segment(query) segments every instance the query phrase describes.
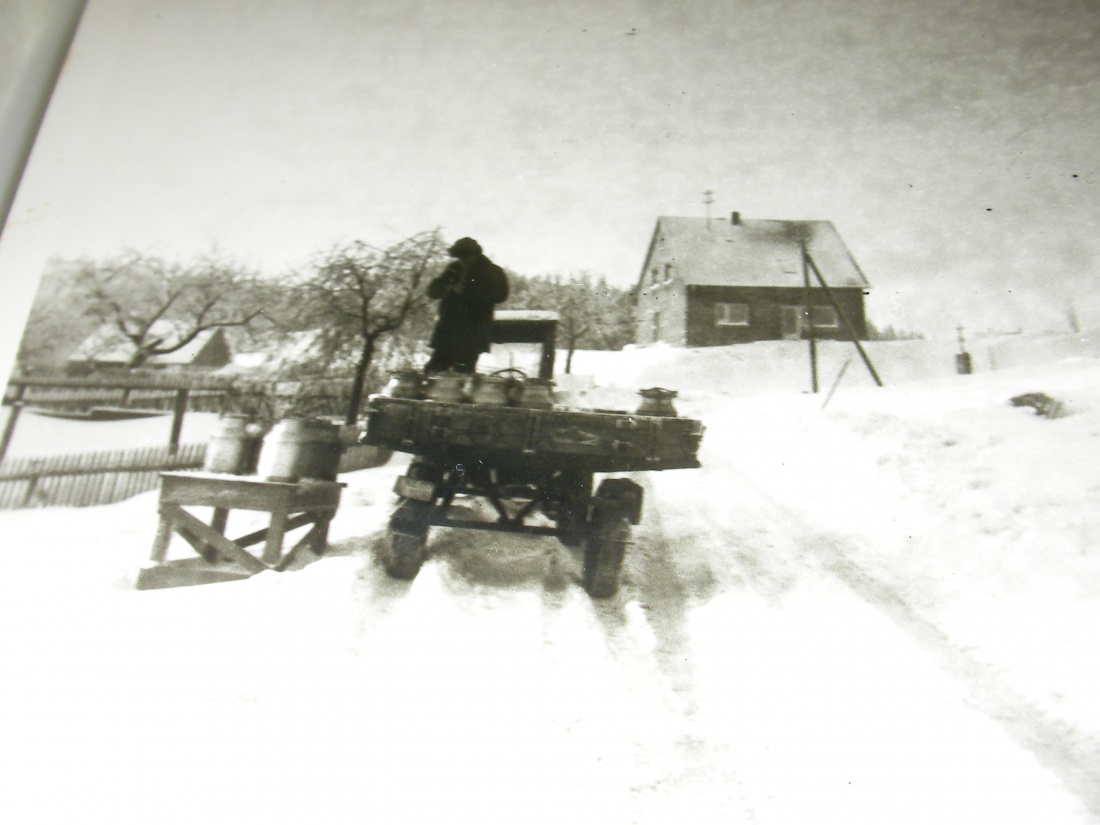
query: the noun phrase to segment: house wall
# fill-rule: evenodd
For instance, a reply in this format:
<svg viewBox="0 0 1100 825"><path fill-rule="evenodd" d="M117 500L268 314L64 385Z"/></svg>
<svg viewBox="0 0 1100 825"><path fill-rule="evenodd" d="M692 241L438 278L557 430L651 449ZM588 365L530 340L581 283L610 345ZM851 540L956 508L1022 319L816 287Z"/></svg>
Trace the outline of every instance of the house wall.
<svg viewBox="0 0 1100 825"><path fill-rule="evenodd" d="M653 285L647 278L647 283L637 292L635 307L635 341L640 344L651 344L660 341L683 347L688 344L686 319L687 313L687 291L682 282L676 279Z"/></svg>
<svg viewBox="0 0 1100 825"><path fill-rule="evenodd" d="M693 286L688 289L683 321L685 332L683 339L686 346L713 346L762 340L778 340L783 338L783 306L805 306L805 292L802 288L754 287L715 287ZM862 289L833 289L831 294L861 339L866 337L866 324ZM749 305L749 324L745 326L720 326L716 324L716 305L720 303L745 304ZM823 339L846 339L848 335L842 322L834 329L815 327L816 337ZM814 306L831 306L821 288L811 289L811 301Z"/></svg>

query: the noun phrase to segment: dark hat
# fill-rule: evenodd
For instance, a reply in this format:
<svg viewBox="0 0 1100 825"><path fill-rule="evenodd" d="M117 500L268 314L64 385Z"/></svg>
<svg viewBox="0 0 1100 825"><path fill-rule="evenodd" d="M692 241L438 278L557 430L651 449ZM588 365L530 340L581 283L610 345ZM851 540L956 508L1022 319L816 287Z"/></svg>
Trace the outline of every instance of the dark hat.
<svg viewBox="0 0 1100 825"><path fill-rule="evenodd" d="M455 257L465 257L480 254L482 253L482 249L478 242L467 236L456 241L447 251L448 255Z"/></svg>

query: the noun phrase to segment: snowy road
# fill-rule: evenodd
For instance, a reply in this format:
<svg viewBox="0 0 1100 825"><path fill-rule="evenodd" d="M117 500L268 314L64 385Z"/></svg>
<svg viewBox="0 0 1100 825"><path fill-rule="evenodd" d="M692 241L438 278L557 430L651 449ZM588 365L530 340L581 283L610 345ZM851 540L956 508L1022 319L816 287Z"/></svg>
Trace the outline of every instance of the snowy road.
<svg viewBox="0 0 1100 825"><path fill-rule="evenodd" d="M1084 816L1057 785L1081 779L1070 769L1059 778L1037 769L1035 757L1010 743L1014 731L990 720L987 711L1022 711L977 680L984 674L959 652L949 650L888 591L846 560L845 537L823 533L807 524L793 507L768 496L737 470L719 470L692 478L659 474L649 477L649 500L661 502L641 532L630 578L656 637L655 657L686 708L680 721L706 734L691 740L697 764L710 765L718 784L740 788L742 810L749 821L808 821L828 811L838 821L1053 821Z"/></svg>
<svg viewBox="0 0 1100 825"><path fill-rule="evenodd" d="M842 551L734 472L642 474L648 502L618 599L592 603L574 581L576 559L553 541L461 531L435 531L435 556L411 585L389 580L373 559L395 466L350 475L346 503L334 528L334 555L295 574L267 574L236 584L143 593L108 588L93 597L76 595L87 582L88 567L51 579L51 602L5 583L6 657L18 679L4 710L5 728L19 744L2 767L23 822L45 822L84 811L105 812L114 822L276 821L438 821L461 814L480 821L727 822L1089 822L1081 803L1002 727L969 703L968 690L886 612L858 597L834 570ZM107 507L69 512L67 520L43 520L42 511L7 514L10 526L35 527L42 561L61 556L75 531L101 529L107 511L136 537L151 535L150 496Z"/></svg>
<svg viewBox="0 0 1100 825"><path fill-rule="evenodd" d="M775 823L1100 823L1100 753L1088 679L1070 667L1092 644L1088 508L1063 496L1047 505L1034 492L996 486L993 473L1064 443L1073 452L1099 431L1088 414L1046 427L946 386L929 390L927 401L982 404L949 426L912 412L912 396L876 395L889 418L861 398L855 412L823 419L814 399L695 397L708 429L699 470L638 474L647 499L618 598L594 603L579 586L579 560L553 540L469 531L433 530L433 556L412 584L390 580L376 560L401 462L350 474L327 556L291 574L264 573L245 582L135 593L126 578L147 554L155 528L155 494L103 507L1 513L0 646L7 675L0 711L0 814L8 822L432 822ZM1009 520L1024 498L1062 527L1063 556L1032 554L1028 532ZM1029 640L986 633L975 607L999 624L1020 605L1050 618ZM997 576L1009 562L1034 583L1023 602ZM942 508L919 497L946 478L957 500ZM862 458L841 435L864 438L869 430L881 440ZM1003 531L988 539L974 513L996 518ZM1045 644L1051 671L1026 668ZM1052 633L1079 619L1080 640ZM233 514L230 534L253 530ZM904 457L902 482L892 472L894 456ZM1061 705L1046 697L1051 684L1064 696Z"/></svg>
<svg viewBox="0 0 1100 825"><path fill-rule="evenodd" d="M373 559L396 466L353 474L335 529L333 556L294 574L267 574L236 584L143 593L114 589L82 597L88 566L49 579L49 603L9 581L4 587L9 671L21 673L4 711L5 727L20 744L3 767L28 823L86 811L108 811L113 821L292 821L435 821L461 812L482 822L530 821L679 822L1089 822L1069 777L1057 775L974 702L972 686L903 626L883 593L861 592L838 538L815 531L733 469L643 474L647 504L618 599L592 603L575 582L578 561L553 540L437 529L434 556L412 585L389 580ZM66 519L43 520L43 511L6 514L9 524L37 530L41 571L21 570L16 579L43 583L75 533L94 534L108 511L137 539L151 534L150 495L109 507L67 512ZM65 794L55 793L57 776L66 776Z"/></svg>

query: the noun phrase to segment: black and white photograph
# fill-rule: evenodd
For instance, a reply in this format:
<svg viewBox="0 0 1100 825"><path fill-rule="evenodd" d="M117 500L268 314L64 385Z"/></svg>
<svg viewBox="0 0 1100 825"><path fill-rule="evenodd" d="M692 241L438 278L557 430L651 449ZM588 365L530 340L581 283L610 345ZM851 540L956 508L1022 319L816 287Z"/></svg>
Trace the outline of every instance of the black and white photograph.
<svg viewBox="0 0 1100 825"><path fill-rule="evenodd" d="M0 0L0 657L0 820L12 823L436 823L1100 825L1100 816L1100 360L1100 0Z"/></svg>

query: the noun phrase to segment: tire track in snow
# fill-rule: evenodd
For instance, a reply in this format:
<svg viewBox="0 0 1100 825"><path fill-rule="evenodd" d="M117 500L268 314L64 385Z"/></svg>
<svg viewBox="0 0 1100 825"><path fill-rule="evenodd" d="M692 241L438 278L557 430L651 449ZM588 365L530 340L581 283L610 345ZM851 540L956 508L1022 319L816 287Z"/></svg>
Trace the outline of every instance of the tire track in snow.
<svg viewBox="0 0 1100 825"><path fill-rule="evenodd" d="M1038 761L1076 795L1092 814L1100 819L1100 741L1050 716L1000 680L996 668L977 660L955 645L948 636L905 600L900 593L856 564L845 551L846 537L824 533L807 521L796 509L774 497L753 482L749 477L734 469L730 471L742 485L748 487L790 530L791 535L801 547L800 560L809 561L841 582L860 599L886 615L923 649L932 655L938 666L967 689L971 706L999 724L1018 745L1034 755Z"/></svg>
<svg viewBox="0 0 1100 825"><path fill-rule="evenodd" d="M635 717L631 734L637 772L631 788L631 823L690 821L693 816L704 816L706 821L753 822L751 807L738 779L726 767L730 762L698 725L690 647L683 622L687 604L678 600L685 592L669 577L659 585L660 593L627 585L616 598L591 602L597 622L603 631L605 648L622 681L623 702Z"/></svg>
<svg viewBox="0 0 1100 825"><path fill-rule="evenodd" d="M621 592L613 599L592 601L608 650L624 678L633 705L652 708L638 727L650 736L637 742L642 782L635 787L635 822L664 822L705 813L708 821L749 822L754 820L751 803L725 750L725 744L710 736L701 715L697 693L698 683L688 625L690 610L714 594L718 584L710 560L696 552L671 552L648 473L633 475L646 491L643 515L625 559ZM658 738L652 738L655 715L661 718Z"/></svg>

